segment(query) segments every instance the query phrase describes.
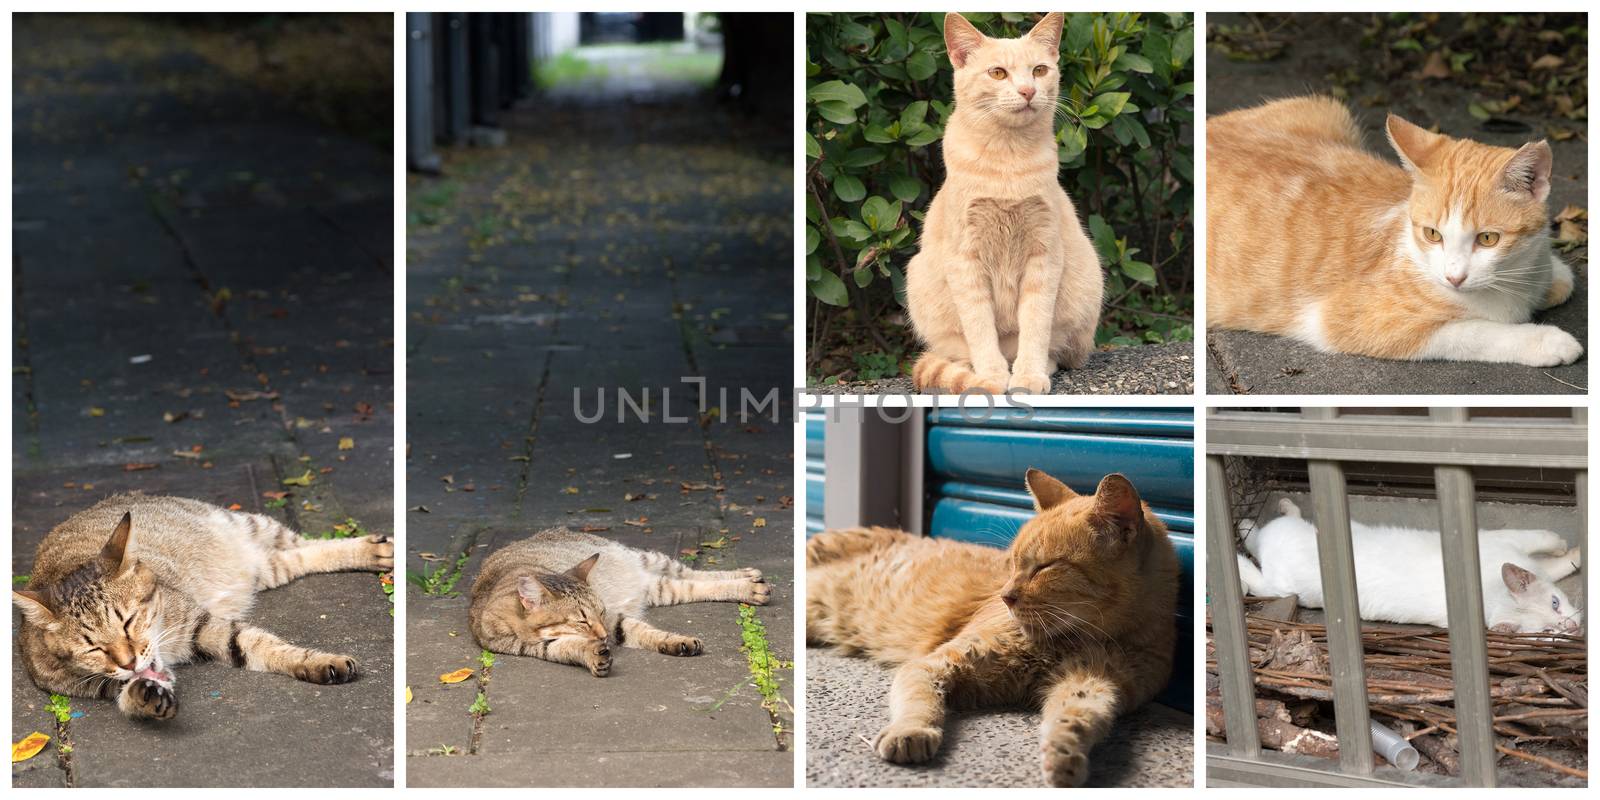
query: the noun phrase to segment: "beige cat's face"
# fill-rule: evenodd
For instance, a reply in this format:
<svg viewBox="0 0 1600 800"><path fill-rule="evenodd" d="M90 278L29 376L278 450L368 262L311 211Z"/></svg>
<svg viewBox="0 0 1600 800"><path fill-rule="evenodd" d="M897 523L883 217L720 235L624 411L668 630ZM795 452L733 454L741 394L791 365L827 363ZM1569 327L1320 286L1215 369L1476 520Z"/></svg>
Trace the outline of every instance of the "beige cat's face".
<svg viewBox="0 0 1600 800"><path fill-rule="evenodd" d="M984 36L959 14L948 14L945 23L945 37L950 60L955 68L954 84L957 107L975 110L981 119L1003 127L1015 128L1052 120L1059 92L1059 45L1064 18L1058 11L1046 15L1025 36L1015 39L997 39Z"/></svg>
<svg viewBox="0 0 1600 800"><path fill-rule="evenodd" d="M158 649L161 628L156 597L157 586L153 572L139 563L130 550L131 519L125 516L103 549L99 558L71 573L56 584L39 591L14 591L13 598L29 625L35 626L46 651L57 661L56 667L76 675L126 681L140 676L159 681L166 678Z"/></svg>

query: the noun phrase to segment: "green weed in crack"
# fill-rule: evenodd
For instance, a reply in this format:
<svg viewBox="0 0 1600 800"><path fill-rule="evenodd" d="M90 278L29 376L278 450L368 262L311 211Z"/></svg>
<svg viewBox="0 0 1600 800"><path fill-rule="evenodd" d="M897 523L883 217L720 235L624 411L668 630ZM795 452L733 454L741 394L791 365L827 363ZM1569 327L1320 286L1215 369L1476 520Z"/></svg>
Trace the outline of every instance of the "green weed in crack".
<svg viewBox="0 0 1600 800"><path fill-rule="evenodd" d="M788 704L781 695L778 671L784 669L792 669L793 664L777 657L770 650L765 625L760 620L755 607L741 604L739 610L739 621L742 642L741 649L746 654L752 684L762 696L762 707L767 710L772 721L774 734L778 739L780 746L784 746L785 731L781 713Z"/></svg>
<svg viewBox="0 0 1600 800"><path fill-rule="evenodd" d="M464 551L451 563L441 563L431 570L424 564L421 573L407 570L407 580L419 588L424 595L437 596L456 596L454 588L462 576L466 564L470 558L470 551Z"/></svg>

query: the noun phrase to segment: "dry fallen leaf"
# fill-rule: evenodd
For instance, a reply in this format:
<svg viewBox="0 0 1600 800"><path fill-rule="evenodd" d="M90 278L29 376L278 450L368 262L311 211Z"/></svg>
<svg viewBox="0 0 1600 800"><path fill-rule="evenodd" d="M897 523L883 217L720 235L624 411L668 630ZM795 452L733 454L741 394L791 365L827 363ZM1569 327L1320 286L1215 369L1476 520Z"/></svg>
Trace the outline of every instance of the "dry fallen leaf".
<svg viewBox="0 0 1600 800"><path fill-rule="evenodd" d="M13 763L27 760L38 754L51 739L48 735L38 732L34 732L13 745Z"/></svg>
<svg viewBox="0 0 1600 800"><path fill-rule="evenodd" d="M412 703L413 698L413 693L411 687L407 686L405 689L405 700L406 704Z"/></svg>
<svg viewBox="0 0 1600 800"><path fill-rule="evenodd" d="M475 671L471 668L463 668L452 672L444 674L438 677L441 683L450 684L460 683L473 675Z"/></svg>
<svg viewBox="0 0 1600 800"><path fill-rule="evenodd" d="M338 443L338 450L343 451L353 450L355 447L355 440L351 437L342 437Z"/></svg>
<svg viewBox="0 0 1600 800"><path fill-rule="evenodd" d="M763 517L756 517L752 523L753 527L760 528L764 528L767 524L767 520Z"/></svg>
<svg viewBox="0 0 1600 800"><path fill-rule="evenodd" d="M129 472L156 469L160 465L152 463L128 463L123 466L124 471Z"/></svg>
<svg viewBox="0 0 1600 800"><path fill-rule="evenodd" d="M580 493L580 491L577 487L573 486L569 486L562 489L561 492L562 494L571 495L576 495Z"/></svg>
<svg viewBox="0 0 1600 800"><path fill-rule="evenodd" d="M233 503L228 506L228 510L235 511L239 511L243 510L243 506L238 503Z"/></svg>
<svg viewBox="0 0 1600 800"><path fill-rule="evenodd" d="M288 478L281 480L283 485L309 486L315 479L315 475L312 470L307 469L304 474L296 478Z"/></svg>

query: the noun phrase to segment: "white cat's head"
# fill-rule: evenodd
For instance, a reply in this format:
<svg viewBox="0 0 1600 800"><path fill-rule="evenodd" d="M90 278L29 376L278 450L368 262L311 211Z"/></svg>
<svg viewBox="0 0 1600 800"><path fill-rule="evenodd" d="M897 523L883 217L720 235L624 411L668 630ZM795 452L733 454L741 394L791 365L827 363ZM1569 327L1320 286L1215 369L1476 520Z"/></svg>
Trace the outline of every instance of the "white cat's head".
<svg viewBox="0 0 1600 800"><path fill-rule="evenodd" d="M1501 566L1501 576L1513 600L1512 607L1501 612L1500 618L1489 621L1492 629L1501 632L1542 632L1568 634L1581 633L1583 617L1581 612L1555 584L1513 563L1507 562Z"/></svg>
<svg viewBox="0 0 1600 800"><path fill-rule="evenodd" d="M946 15L944 32L949 57L954 68L954 84L957 107L973 110L979 119L1007 128L1017 128L1033 124L1048 124L1053 118L1059 92L1060 70L1059 44L1063 28L1063 15L1057 11L1047 14L1024 36L1013 39L990 38L981 33L961 15L953 12Z"/></svg>

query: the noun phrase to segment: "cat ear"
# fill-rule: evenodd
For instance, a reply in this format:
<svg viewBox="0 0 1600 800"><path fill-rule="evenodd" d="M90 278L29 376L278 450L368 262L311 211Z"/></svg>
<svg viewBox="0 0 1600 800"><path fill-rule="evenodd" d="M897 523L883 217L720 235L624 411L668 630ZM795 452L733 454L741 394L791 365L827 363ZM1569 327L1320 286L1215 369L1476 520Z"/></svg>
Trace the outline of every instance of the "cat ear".
<svg viewBox="0 0 1600 800"><path fill-rule="evenodd" d="M1027 33L1026 38L1039 42L1053 51L1058 50L1064 23L1064 15L1060 12L1049 12Z"/></svg>
<svg viewBox="0 0 1600 800"><path fill-rule="evenodd" d="M1126 477L1116 472L1104 477L1098 486L1095 495L1095 512L1097 516L1113 523L1125 542L1131 538L1143 519L1143 507L1136 489Z"/></svg>
<svg viewBox="0 0 1600 800"><path fill-rule="evenodd" d="M588 576L600 557L600 553L597 552L578 564L567 570L567 574L580 581L587 581Z"/></svg>
<svg viewBox="0 0 1600 800"><path fill-rule="evenodd" d="M985 38L971 23L958 13L951 12L946 14L944 34L949 57L954 67L959 68L965 66L968 56L982 44Z"/></svg>
<svg viewBox="0 0 1600 800"><path fill-rule="evenodd" d="M1501 184L1504 189L1513 193L1530 195L1535 202L1544 202L1550 192L1550 177L1552 169L1552 156L1550 148L1544 140L1523 145L1509 160L1503 170Z"/></svg>
<svg viewBox="0 0 1600 800"><path fill-rule="evenodd" d="M1399 156L1404 167L1408 172L1414 175L1426 167L1434 149L1443 137L1420 127L1394 114L1389 114L1386 121L1386 129L1391 145Z"/></svg>
<svg viewBox="0 0 1600 800"><path fill-rule="evenodd" d="M1025 484L1034 501L1035 509L1039 511L1045 511L1079 495L1060 481L1038 469L1029 468L1025 475Z"/></svg>
<svg viewBox="0 0 1600 800"><path fill-rule="evenodd" d="M519 599L524 609L531 610L543 604L547 595L546 591L541 583L535 577L525 576L519 579L517 590Z"/></svg>
<svg viewBox="0 0 1600 800"><path fill-rule="evenodd" d="M37 626L48 629L54 629L59 623L54 613L49 607L43 595L39 592L27 590L13 590L13 603L24 615L29 622Z"/></svg>
<svg viewBox="0 0 1600 800"><path fill-rule="evenodd" d="M129 548L131 537L131 512L127 512L117 525L102 550L99 556L104 573L113 577L121 577L135 566L136 558Z"/></svg>
<svg viewBox="0 0 1600 800"><path fill-rule="evenodd" d="M1502 579L1514 597L1520 596L1526 593L1532 585L1538 581L1538 577L1531 572L1511 562L1504 562L1501 568Z"/></svg>

